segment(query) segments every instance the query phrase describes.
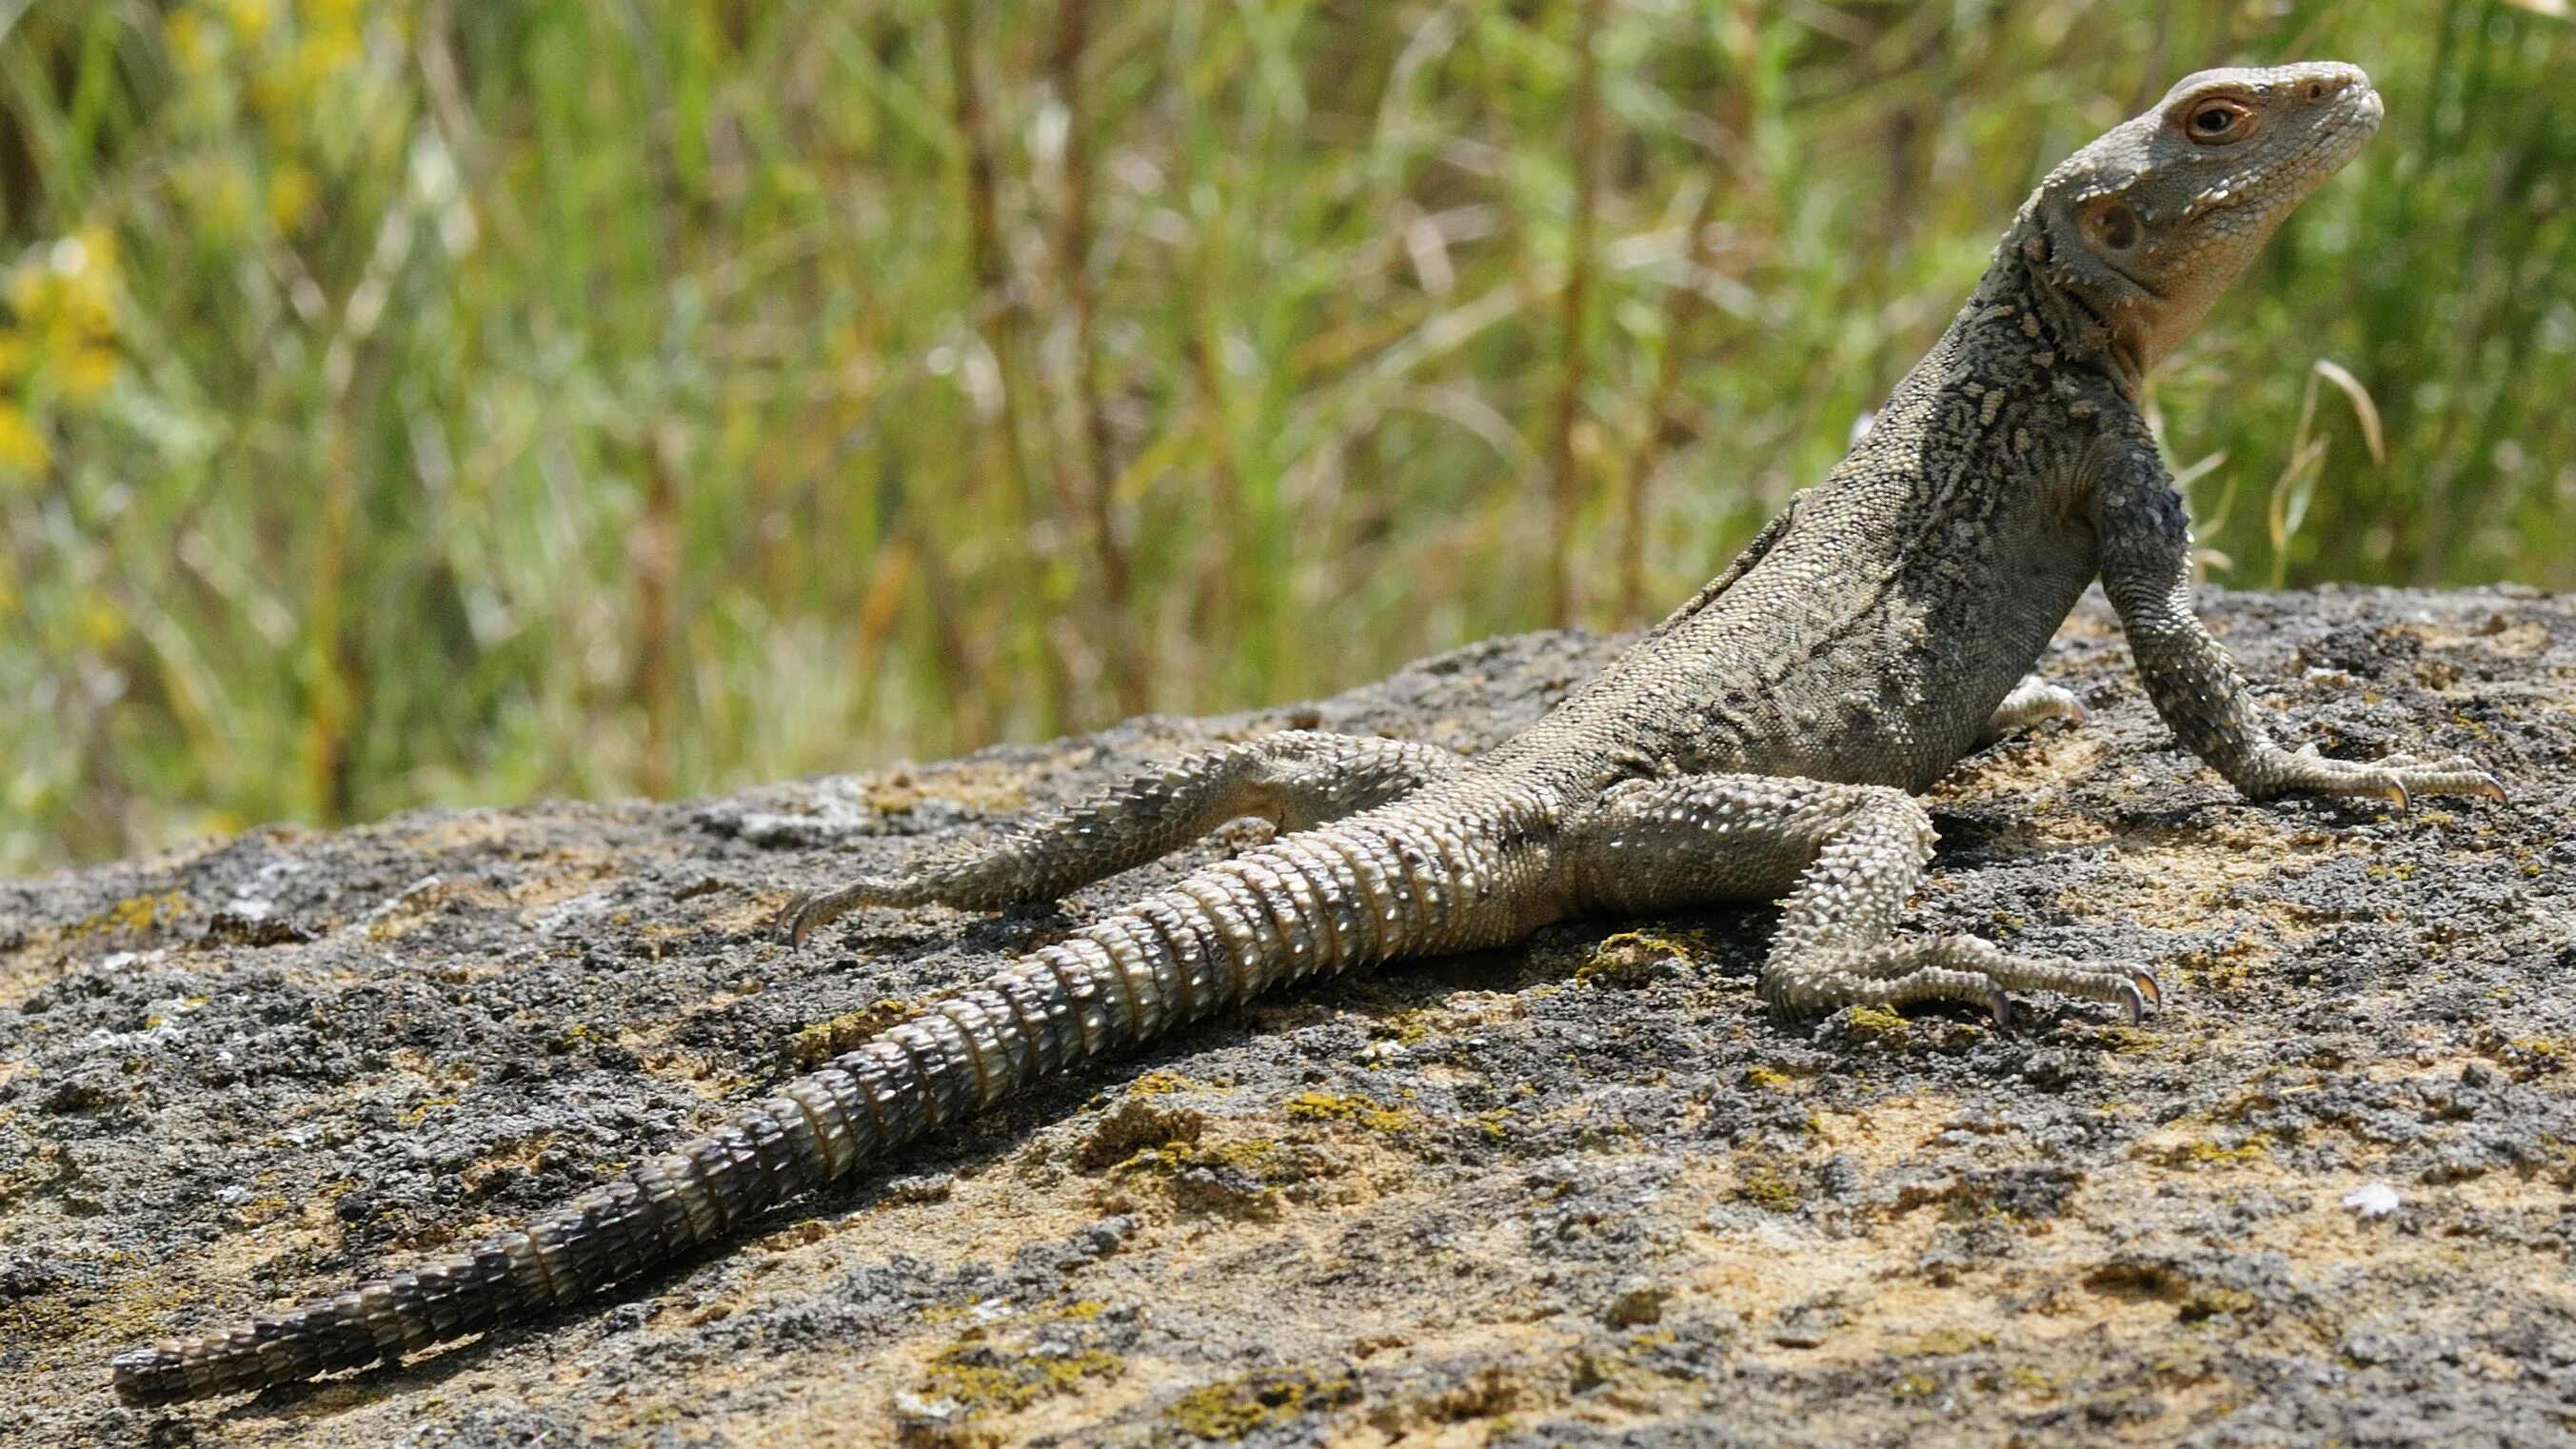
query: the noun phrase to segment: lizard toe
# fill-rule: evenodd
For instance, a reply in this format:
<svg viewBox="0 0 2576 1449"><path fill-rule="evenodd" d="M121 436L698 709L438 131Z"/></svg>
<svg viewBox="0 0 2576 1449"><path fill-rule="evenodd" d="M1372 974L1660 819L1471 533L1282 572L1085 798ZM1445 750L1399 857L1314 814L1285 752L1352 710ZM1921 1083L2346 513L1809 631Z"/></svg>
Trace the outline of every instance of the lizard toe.
<svg viewBox="0 0 2576 1449"><path fill-rule="evenodd" d="M2130 980L2146 1006L2160 1012L2164 1006L2160 983L2152 973L2144 970L2138 970L2131 973Z"/></svg>
<svg viewBox="0 0 2576 1449"><path fill-rule="evenodd" d="M2133 981L2124 984L2121 990L2120 999L2127 1025L2135 1028L2143 1022L2147 1009L2146 996Z"/></svg>

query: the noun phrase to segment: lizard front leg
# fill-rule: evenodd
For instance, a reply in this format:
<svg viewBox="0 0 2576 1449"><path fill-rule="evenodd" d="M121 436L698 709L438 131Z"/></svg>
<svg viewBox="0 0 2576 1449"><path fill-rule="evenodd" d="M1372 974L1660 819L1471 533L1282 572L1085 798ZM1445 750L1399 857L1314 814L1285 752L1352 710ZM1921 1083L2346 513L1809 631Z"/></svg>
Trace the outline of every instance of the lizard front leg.
<svg viewBox="0 0 2576 1449"><path fill-rule="evenodd" d="M1846 1005L1900 1006L1932 1000L1976 1001L2008 1021L2010 990L2045 990L2119 1004L2134 1023L2161 995L2151 974L2012 955L1986 941L1961 935L1891 940L1908 897L1920 884L1935 841L1931 818L1915 800L1895 788L1755 775L1711 775L1622 783L1565 828L1558 857L1576 909L1601 912L1650 911L1703 901L1786 898L1784 918L1761 976L1759 994L1773 1009L1790 1014L1822 1013Z"/></svg>
<svg viewBox="0 0 2576 1449"><path fill-rule="evenodd" d="M1452 751L1411 742L1310 731L1288 731L1191 757L1122 782L1074 807L1013 824L998 839L918 859L896 876L862 876L792 903L780 918L783 931L799 945L818 926L861 906L944 903L971 909L998 910L1048 903L1086 885L1161 857L1238 818L1259 817L1292 831L1343 818L1405 796L1463 763Z"/></svg>
<svg viewBox="0 0 2576 1449"><path fill-rule="evenodd" d="M2484 795L2502 804L2504 789L2475 762L2462 756L2428 762L2401 755L2366 764L2285 750L2271 737L2234 661L2204 629L2192 608L2189 560L2191 541L2183 503L2149 438L2132 438L2096 484L2091 505L2106 593L2119 615L2148 696L2179 740L2250 798L2262 799L2293 792L2381 798L2403 809L2412 795Z"/></svg>

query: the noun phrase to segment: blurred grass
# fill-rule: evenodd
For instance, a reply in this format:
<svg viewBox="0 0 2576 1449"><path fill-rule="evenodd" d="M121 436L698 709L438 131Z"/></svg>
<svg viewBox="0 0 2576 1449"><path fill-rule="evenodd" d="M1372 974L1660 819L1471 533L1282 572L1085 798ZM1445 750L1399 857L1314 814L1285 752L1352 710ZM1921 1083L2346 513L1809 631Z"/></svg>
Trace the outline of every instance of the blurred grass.
<svg viewBox="0 0 2576 1449"><path fill-rule="evenodd" d="M900 0L646 5L639 0L0 0L0 521L0 870L116 855L272 818L345 822L420 802L686 792L1038 735L1149 708L1181 713L1318 693L1472 637L1560 621L1632 626L1688 591L1787 494L1830 467L1853 425L1946 322L2018 198L2049 163L2200 65L2328 55L2364 63L2388 95L2389 124L2360 164L2307 207L2154 390L2221 580L2576 583L2576 110L2563 101L2576 41L2555 0L2227 3L1278 0ZM2386 434L2376 461L2342 392L2317 393L2320 360L2347 370Z"/></svg>

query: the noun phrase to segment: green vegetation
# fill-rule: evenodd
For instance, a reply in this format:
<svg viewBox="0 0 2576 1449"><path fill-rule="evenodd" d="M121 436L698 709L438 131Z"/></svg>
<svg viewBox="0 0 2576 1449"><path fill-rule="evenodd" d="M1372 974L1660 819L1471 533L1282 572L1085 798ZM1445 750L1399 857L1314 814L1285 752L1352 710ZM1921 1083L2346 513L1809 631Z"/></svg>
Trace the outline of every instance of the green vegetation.
<svg viewBox="0 0 2576 1449"><path fill-rule="evenodd" d="M273 818L332 824L423 802L694 791L1092 725L1141 707L1185 712L1314 694L1482 634L1564 621L1631 626L1687 592L1789 492L1813 480L1948 315L2039 169L2202 63L2329 55L2368 65L2390 102L2382 139L2299 219L2155 388L2222 581L2576 579L2576 193L2575 27L2556 0L1807 3L1695 0L882 1L640 5L594 0L16 0L0 16L0 871L102 857Z"/></svg>

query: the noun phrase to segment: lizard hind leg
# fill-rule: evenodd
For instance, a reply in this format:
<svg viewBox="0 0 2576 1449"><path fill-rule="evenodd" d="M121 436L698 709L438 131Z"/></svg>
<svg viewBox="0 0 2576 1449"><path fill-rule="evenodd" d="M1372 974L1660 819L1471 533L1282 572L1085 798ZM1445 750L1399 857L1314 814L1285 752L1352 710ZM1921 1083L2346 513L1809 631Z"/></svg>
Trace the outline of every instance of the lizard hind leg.
<svg viewBox="0 0 2576 1449"><path fill-rule="evenodd" d="M1698 901L1786 898L1784 918L1761 977L1760 996L1782 1014L1812 1015L1849 1005L1902 1006L1935 1000L1976 1001L2008 1020L2010 990L2046 990L2119 1004L2133 1020L2161 998L2151 975L2012 955L1984 940L1964 936L1894 939L1906 900L1922 880L1935 837L1930 817L1912 797L1892 788L1768 776L1712 775L1622 784L1569 828L1562 853L1575 907L1589 912L1655 910Z"/></svg>
<svg viewBox="0 0 2576 1449"><path fill-rule="evenodd" d="M1038 814L1005 828L999 838L917 858L898 876L860 876L791 903L779 918L780 931L799 945L813 930L852 910L871 905L906 906L936 902L982 911L1046 904L1092 883L1179 850L1232 820L1254 816L1291 831L1337 820L1403 797L1464 763L1454 752L1413 742L1312 731L1288 731L1189 757L1130 778L1070 808Z"/></svg>
<svg viewBox="0 0 2576 1449"><path fill-rule="evenodd" d="M2150 973L2015 955L1977 937L1951 935L1897 940L1890 937L1905 900L1921 880L1935 837L1929 816L1913 798L1888 788L1863 788L1845 827L1824 846L1787 898L1783 922L1761 977L1763 1000L1785 1014L1812 1014L1850 1005L1896 1007L1937 1000L1963 1000L1985 1005L2001 1025L2010 1023L2010 991L2042 990L2118 1004L2133 1025L2162 997Z"/></svg>

